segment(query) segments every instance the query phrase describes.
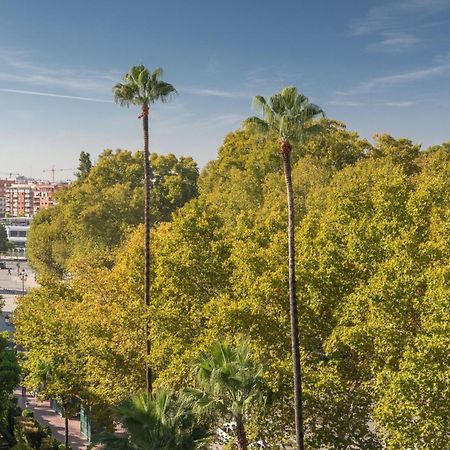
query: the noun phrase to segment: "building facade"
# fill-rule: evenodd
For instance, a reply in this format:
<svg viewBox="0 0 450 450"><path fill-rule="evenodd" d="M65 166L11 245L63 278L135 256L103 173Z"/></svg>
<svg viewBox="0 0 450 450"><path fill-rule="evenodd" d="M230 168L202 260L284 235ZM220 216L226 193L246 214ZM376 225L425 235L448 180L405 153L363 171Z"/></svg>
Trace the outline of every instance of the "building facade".
<svg viewBox="0 0 450 450"><path fill-rule="evenodd" d="M52 184L38 184L34 186L33 199L33 215L37 213L40 209L46 209L54 205L54 194L58 189L60 185Z"/></svg>
<svg viewBox="0 0 450 450"><path fill-rule="evenodd" d="M33 186L28 184L13 184L6 189L6 215L11 216L20 216L31 217L33 214Z"/></svg>
<svg viewBox="0 0 450 450"><path fill-rule="evenodd" d="M0 179L0 218L5 216L6 214L6 191L11 185L15 183L15 179Z"/></svg>
<svg viewBox="0 0 450 450"><path fill-rule="evenodd" d="M59 184L37 182L31 183L15 183L8 186L4 189L3 201L4 207L4 212L3 216L17 217L21 216L28 217L34 216L39 210L48 208L54 205L54 193L63 185Z"/></svg>
<svg viewBox="0 0 450 450"><path fill-rule="evenodd" d="M0 219L0 223L4 225L6 230L8 239L14 246L11 252L12 256L18 256L22 257L25 256L26 250L26 243L28 235L29 228L32 221L32 217L8 217Z"/></svg>

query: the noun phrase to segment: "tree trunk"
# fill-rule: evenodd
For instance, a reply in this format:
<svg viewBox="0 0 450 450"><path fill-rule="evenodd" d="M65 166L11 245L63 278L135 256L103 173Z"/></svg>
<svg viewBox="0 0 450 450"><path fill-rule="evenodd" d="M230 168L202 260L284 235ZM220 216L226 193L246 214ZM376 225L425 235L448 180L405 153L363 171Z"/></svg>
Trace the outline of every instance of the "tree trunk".
<svg viewBox="0 0 450 450"><path fill-rule="evenodd" d="M150 304L150 180L149 147L148 116L149 112L149 105L143 105L141 117L143 122L144 142L144 212L145 234L145 257L144 280L144 302L146 309L145 329L146 355L145 367L146 371L146 384L147 392L151 394L152 392L152 371L149 360L150 356L151 348L150 334L148 318L147 319L148 308Z"/></svg>
<svg viewBox="0 0 450 450"><path fill-rule="evenodd" d="M304 442L302 402L301 367L299 342L298 319L298 312L296 292L295 269L295 249L294 200L291 173L291 144L283 138L280 143L280 151L283 161L283 167L287 191L288 213L288 239L289 261L289 298L290 310L291 332L292 356L293 365L294 399L295 424L296 438L296 446L298 450L304 450Z"/></svg>
<svg viewBox="0 0 450 450"><path fill-rule="evenodd" d="M247 450L248 446L247 438L242 418L240 415L236 417L236 433L238 450Z"/></svg>
<svg viewBox="0 0 450 450"><path fill-rule="evenodd" d="M65 425L65 449L67 450L69 447L69 421L67 407L67 403L65 402L63 402L63 409Z"/></svg>

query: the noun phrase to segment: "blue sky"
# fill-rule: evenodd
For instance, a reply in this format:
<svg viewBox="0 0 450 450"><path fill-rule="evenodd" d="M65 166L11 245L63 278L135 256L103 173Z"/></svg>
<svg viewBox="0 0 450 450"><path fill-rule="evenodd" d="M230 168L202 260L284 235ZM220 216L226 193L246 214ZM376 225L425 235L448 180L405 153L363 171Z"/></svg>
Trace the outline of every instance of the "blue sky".
<svg viewBox="0 0 450 450"><path fill-rule="evenodd" d="M365 137L381 132L408 137L426 146L450 140L450 0L394 0L386 1L352 0L280 1L258 0L181 0L120 2L115 0L39 1L0 0L0 172L19 172L38 177L53 165L66 169L76 168L80 151L88 151L94 157L106 148L124 148L135 150L142 146L141 129L137 111L112 104L111 88L133 64L144 64L150 68L163 67L165 80L175 85L180 94L169 103L155 106L151 113L151 151L193 156L200 165L214 158L225 135L238 127L243 119L252 113L250 100L255 94L269 95L288 85L294 85L325 109L328 116L342 121ZM72 172L60 172L60 177L68 177Z"/></svg>

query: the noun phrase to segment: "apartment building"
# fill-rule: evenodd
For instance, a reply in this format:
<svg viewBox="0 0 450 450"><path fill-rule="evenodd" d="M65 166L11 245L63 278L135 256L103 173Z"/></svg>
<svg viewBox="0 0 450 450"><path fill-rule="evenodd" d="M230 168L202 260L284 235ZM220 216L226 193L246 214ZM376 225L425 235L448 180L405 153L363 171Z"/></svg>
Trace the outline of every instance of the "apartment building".
<svg viewBox="0 0 450 450"><path fill-rule="evenodd" d="M5 216L6 214L6 189L10 186L15 183L15 179L0 179L0 218Z"/></svg>
<svg viewBox="0 0 450 450"><path fill-rule="evenodd" d="M19 216L30 217L34 216L40 209L45 209L54 205L54 194L61 186L61 184L48 183L42 182L35 182L31 183L21 184L16 183L9 186L5 189L5 215L15 217Z"/></svg>
<svg viewBox="0 0 450 450"><path fill-rule="evenodd" d="M6 189L6 214L9 216L20 216L31 217L33 214L33 185L27 184L13 184Z"/></svg>
<svg viewBox="0 0 450 450"><path fill-rule="evenodd" d="M24 177L13 179L0 179L0 223L4 225L6 229L8 239L14 246L10 254L17 256L25 256L28 231L33 217L39 210L48 208L54 205L54 193L67 183L53 183L42 181L30 180Z"/></svg>
<svg viewBox="0 0 450 450"><path fill-rule="evenodd" d="M37 213L41 209L46 209L54 205L54 194L61 186L57 184L38 184L34 186L33 203L33 215Z"/></svg>

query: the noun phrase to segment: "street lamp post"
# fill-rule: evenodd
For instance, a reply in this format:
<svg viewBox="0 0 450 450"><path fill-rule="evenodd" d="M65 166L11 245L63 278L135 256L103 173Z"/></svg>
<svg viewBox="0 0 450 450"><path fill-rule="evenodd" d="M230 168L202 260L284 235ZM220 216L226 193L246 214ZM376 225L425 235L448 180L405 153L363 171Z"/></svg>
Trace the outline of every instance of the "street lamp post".
<svg viewBox="0 0 450 450"><path fill-rule="evenodd" d="M22 296L24 296L25 292L25 282L28 276L25 270L26 269L22 269L22 270L19 275L19 277L22 282Z"/></svg>

